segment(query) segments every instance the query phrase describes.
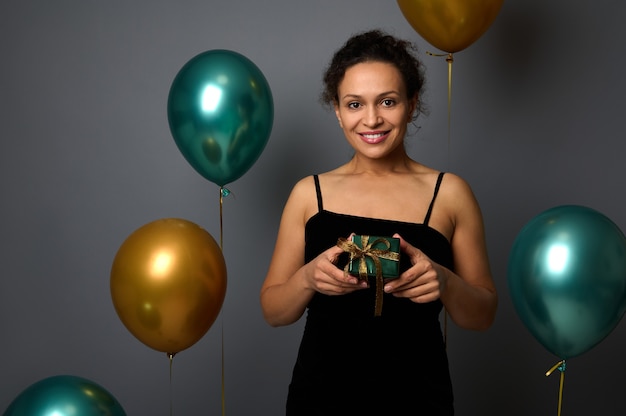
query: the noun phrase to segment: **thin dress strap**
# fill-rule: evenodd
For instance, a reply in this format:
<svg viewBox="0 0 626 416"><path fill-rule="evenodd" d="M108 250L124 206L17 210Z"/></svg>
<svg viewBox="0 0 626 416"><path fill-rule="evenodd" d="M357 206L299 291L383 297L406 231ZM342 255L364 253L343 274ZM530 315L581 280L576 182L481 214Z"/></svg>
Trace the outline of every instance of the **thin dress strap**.
<svg viewBox="0 0 626 416"><path fill-rule="evenodd" d="M317 195L318 207L319 212L323 211L323 205L322 198L321 189L318 176L317 174L313 175L313 176L315 183L316 191Z"/></svg>
<svg viewBox="0 0 626 416"><path fill-rule="evenodd" d="M434 191L433 197L431 201L426 215L424 221L424 225L428 225L429 220L431 215L434 204L436 198L445 172L440 172L438 176Z"/></svg>

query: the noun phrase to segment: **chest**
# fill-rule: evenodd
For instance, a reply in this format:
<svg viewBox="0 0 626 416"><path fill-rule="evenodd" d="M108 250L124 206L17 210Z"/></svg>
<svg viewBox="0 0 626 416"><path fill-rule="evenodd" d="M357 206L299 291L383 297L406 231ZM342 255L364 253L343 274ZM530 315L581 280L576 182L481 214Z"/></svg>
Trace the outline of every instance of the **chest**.
<svg viewBox="0 0 626 416"><path fill-rule="evenodd" d="M396 186L392 182L384 183L376 183L358 182L351 186L345 186L332 189L326 189L323 196L324 208L331 211L366 217L379 218L411 222L421 222L425 216L433 196L432 190L429 191Z"/></svg>

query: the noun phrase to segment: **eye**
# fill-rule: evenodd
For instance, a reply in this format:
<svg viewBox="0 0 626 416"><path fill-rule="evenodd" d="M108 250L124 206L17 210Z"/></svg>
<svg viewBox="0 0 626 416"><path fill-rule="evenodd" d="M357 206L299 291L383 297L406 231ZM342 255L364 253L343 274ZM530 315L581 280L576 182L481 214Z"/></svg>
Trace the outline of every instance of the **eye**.
<svg viewBox="0 0 626 416"><path fill-rule="evenodd" d="M392 107L394 104L395 106L395 100L391 99L384 99L381 101L381 105L385 107Z"/></svg>
<svg viewBox="0 0 626 416"><path fill-rule="evenodd" d="M347 106L350 109L357 109L361 107L361 104L358 102L353 101L348 103Z"/></svg>

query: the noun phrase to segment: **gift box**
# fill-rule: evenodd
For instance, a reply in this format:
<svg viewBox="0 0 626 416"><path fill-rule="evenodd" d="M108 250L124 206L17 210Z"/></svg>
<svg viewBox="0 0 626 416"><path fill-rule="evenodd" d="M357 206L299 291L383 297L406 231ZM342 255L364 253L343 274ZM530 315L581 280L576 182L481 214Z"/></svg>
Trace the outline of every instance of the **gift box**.
<svg viewBox="0 0 626 416"><path fill-rule="evenodd" d="M382 278L386 280L399 277L400 242L399 238L375 236L359 235L353 235L351 240L355 247L350 251L350 261L348 267L348 272L352 275L363 278L363 272L369 277L377 277L377 267L376 265L379 261Z"/></svg>

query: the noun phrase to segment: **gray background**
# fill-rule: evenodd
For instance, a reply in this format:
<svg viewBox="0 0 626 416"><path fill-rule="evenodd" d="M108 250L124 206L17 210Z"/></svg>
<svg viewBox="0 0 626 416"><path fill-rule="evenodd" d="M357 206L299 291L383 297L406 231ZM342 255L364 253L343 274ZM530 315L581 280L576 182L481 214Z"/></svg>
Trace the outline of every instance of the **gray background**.
<svg viewBox="0 0 626 416"><path fill-rule="evenodd" d="M522 226L541 211L562 204L582 204L601 211L621 227L626 227L623 126L625 3L617 0L586 1L552 0L506 1L490 30L469 48L454 55L451 120L447 114L447 63L424 52L438 52L419 37L403 17L395 1L371 0L346 1L72 0L0 0L0 412L28 385L55 374L71 374L91 379L111 391L131 416L168 414L171 403L177 416L221 415L221 351L224 342L226 415L280 415L303 323L273 330L262 319L257 296L269 261L282 207L293 183L301 177L332 168L351 156L332 114L317 103L321 73L332 52L353 32L378 26L419 43L427 71L430 116L420 119L421 130L407 143L413 157L436 168L456 172L470 181L484 211L490 258L501 300L496 322L487 333L473 333L449 326L449 350L459 415L556 415L559 373L545 378L544 373L559 360L532 338L513 309L505 279L509 249ZM228 186L234 194L224 200L224 254L229 270L228 294L220 317L203 339L174 358L171 377L168 357L141 344L126 330L113 309L109 289L110 266L120 244L136 228L159 218L177 217L196 222L217 238L219 234L219 188L193 171L176 148L167 124L166 100L173 77L189 58L209 49L230 49L246 55L262 70L272 88L275 104L274 130L259 160L243 177ZM626 330L623 321L601 344L567 363L563 409L566 415L625 414L624 381ZM422 360L407 351L390 351L381 364L395 366L400 359Z"/></svg>

